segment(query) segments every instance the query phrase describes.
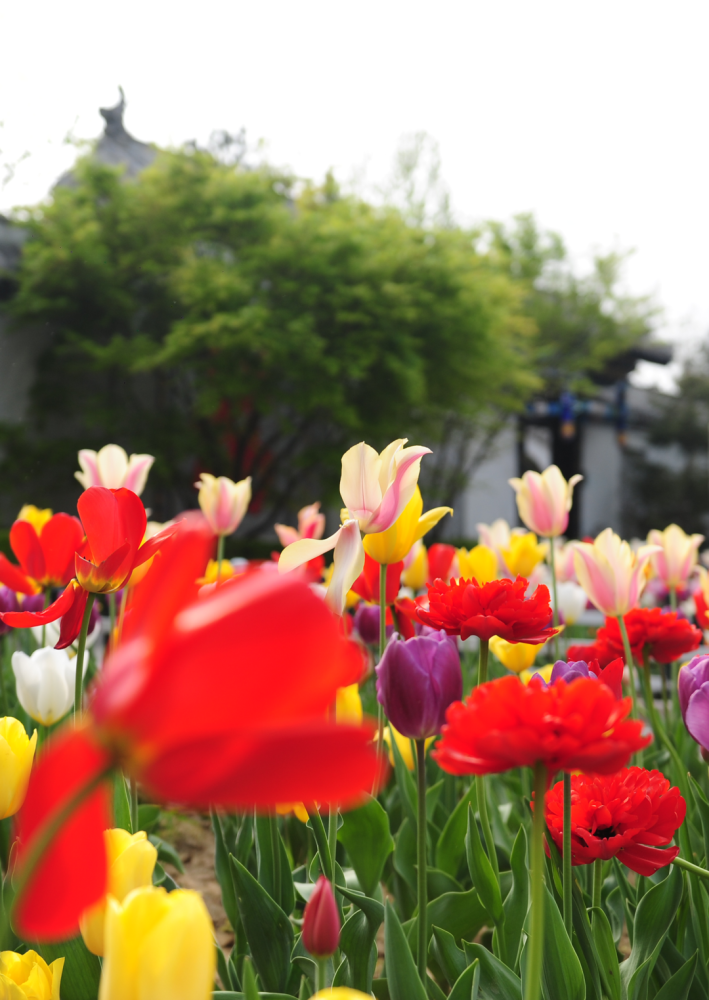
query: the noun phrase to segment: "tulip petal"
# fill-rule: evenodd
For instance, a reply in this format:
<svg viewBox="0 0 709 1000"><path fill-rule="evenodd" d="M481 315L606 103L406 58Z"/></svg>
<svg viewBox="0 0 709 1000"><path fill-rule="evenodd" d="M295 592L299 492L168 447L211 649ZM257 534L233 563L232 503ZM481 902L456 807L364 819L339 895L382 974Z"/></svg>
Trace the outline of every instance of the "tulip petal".
<svg viewBox="0 0 709 1000"><path fill-rule="evenodd" d="M148 474L155 460L154 456L146 454L134 454L130 456L124 482L120 484L129 490L140 496L144 490L147 480Z"/></svg>
<svg viewBox="0 0 709 1000"><path fill-rule="evenodd" d="M118 489L125 486L126 475L128 468L128 457L126 452L121 446L114 444L108 444L101 448L96 457L96 465L100 484L109 489Z"/></svg>
<svg viewBox="0 0 709 1000"><path fill-rule="evenodd" d="M287 546L280 555L278 563L279 573L287 573L304 564L314 558L334 549L337 544L342 529L341 528L332 535L324 539L301 539Z"/></svg>
<svg viewBox="0 0 709 1000"><path fill-rule="evenodd" d="M91 561L98 565L109 557L128 540L132 554L137 551L144 537L147 521L145 510L142 503L135 493L125 489L110 490L103 487L93 487L83 493L76 504L91 550ZM129 556L132 565L133 555Z"/></svg>
<svg viewBox="0 0 709 1000"><path fill-rule="evenodd" d="M299 540L301 536L298 530L291 526L278 523L274 524L274 529L281 545L285 548Z"/></svg>
<svg viewBox="0 0 709 1000"><path fill-rule="evenodd" d="M109 786L104 781L74 811L51 842L22 896L16 903L14 923L19 934L27 940L58 941L67 939L77 933L79 914L102 897L106 889L107 865L103 831L111 826ZM48 749L39 756L31 776L26 799L16 819L16 833L19 840L15 881L35 837L53 815L106 770L109 762L106 753L91 740L86 731L70 729L54 737Z"/></svg>
<svg viewBox="0 0 709 1000"><path fill-rule="evenodd" d="M46 572L45 558L39 538L33 525L24 520L16 520L11 527L9 538L11 547L24 573L28 576L39 581L44 579Z"/></svg>
<svg viewBox="0 0 709 1000"><path fill-rule="evenodd" d="M342 457L340 488L340 494L352 517L356 518L365 517L381 504L384 487L380 486L379 475L382 462L378 453L363 441L348 450ZM394 442L389 447L397 446L402 442ZM381 454L384 458L387 449Z"/></svg>
<svg viewBox="0 0 709 1000"><path fill-rule="evenodd" d="M705 683L694 692L689 699L685 715L685 724L690 734L697 743L704 747L709 748L709 684Z"/></svg>
<svg viewBox="0 0 709 1000"><path fill-rule="evenodd" d="M374 726L333 725L322 718L308 722L256 732L251 736L240 729L205 735L201 742L181 743L165 753L141 771L140 778L157 797L201 807L211 804L237 808L270 807L279 802L296 801L354 805L370 789L381 764L372 744Z"/></svg>
<svg viewBox="0 0 709 1000"><path fill-rule="evenodd" d="M133 566L134 569L144 564L148 559L152 558L165 542L172 538L178 529L178 522L166 527L146 541L139 547Z"/></svg>
<svg viewBox="0 0 709 1000"><path fill-rule="evenodd" d="M78 454L78 461L83 471L74 473L75 477L85 489L95 485L101 485L97 463L97 454L94 450L86 449L81 449Z"/></svg>
<svg viewBox="0 0 709 1000"><path fill-rule="evenodd" d="M27 595L33 595L38 593L40 588L21 571L20 568L11 563L3 553L0 553L0 583L8 587L12 590Z"/></svg>
<svg viewBox="0 0 709 1000"><path fill-rule="evenodd" d="M64 513L57 513L43 527L40 537L40 542L44 556L47 578L52 584L65 586L74 575L74 554L81 546L84 536L83 528L79 519Z"/></svg>
<svg viewBox="0 0 709 1000"><path fill-rule="evenodd" d="M437 507L428 511L419 518L414 537L414 542L419 540L429 531L447 514L454 515L453 509L449 507Z"/></svg>
<svg viewBox="0 0 709 1000"><path fill-rule="evenodd" d="M73 580L58 598L43 611L35 612L12 612L0 613L0 620L11 627L26 628L36 625L43 625L55 621L67 613L71 608L74 602L74 592L77 585Z"/></svg>
<svg viewBox="0 0 709 1000"><path fill-rule="evenodd" d="M414 446L402 450L399 457L394 478L384 494L380 505L372 514L364 530L375 532L384 531L394 523L409 502L415 490L419 475L421 458L431 453L430 449L420 446Z"/></svg>
<svg viewBox="0 0 709 1000"><path fill-rule="evenodd" d="M638 844L633 844L620 851L617 855L617 859L638 874L645 876L653 876L659 869L668 865L678 856L680 850L677 846L661 849Z"/></svg>
<svg viewBox="0 0 709 1000"><path fill-rule="evenodd" d="M336 614L341 615L345 607L347 594L362 571L365 561L365 554L361 537L359 523L355 520L349 520L342 526L334 551L334 562L333 571L327 591L326 601Z"/></svg>
<svg viewBox="0 0 709 1000"><path fill-rule="evenodd" d="M72 644L79 635L88 598L88 592L81 587L76 581L72 581L66 591L73 590L73 601L70 608L62 614L60 625L60 636L55 648L63 649Z"/></svg>

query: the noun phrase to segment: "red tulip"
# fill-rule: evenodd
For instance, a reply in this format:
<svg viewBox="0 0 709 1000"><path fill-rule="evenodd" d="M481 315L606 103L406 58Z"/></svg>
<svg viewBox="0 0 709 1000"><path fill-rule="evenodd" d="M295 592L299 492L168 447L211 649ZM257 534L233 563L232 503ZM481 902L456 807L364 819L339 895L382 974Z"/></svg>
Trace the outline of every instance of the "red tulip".
<svg viewBox="0 0 709 1000"><path fill-rule="evenodd" d="M609 776L572 775L571 780L571 857L573 865L589 864L599 858L606 860L615 857L638 874L649 876L668 864L679 854L679 848L659 849L668 845L685 818L686 804L679 791L658 771L631 767ZM546 794L545 807L547 827L558 848L562 850L563 832L563 782L559 782Z"/></svg>
<svg viewBox="0 0 709 1000"><path fill-rule="evenodd" d="M74 554L74 566L76 577L54 603L41 612L10 612L0 615L0 619L7 625L21 628L45 624L62 618L60 638L56 648L64 648L72 643L79 634L89 592L96 593L114 592L124 586L134 569L146 562L175 531L175 525L171 525L141 545L146 529L146 512L137 494L124 488L112 490L101 487L91 487L80 496L77 506L86 536L79 550Z"/></svg>
<svg viewBox="0 0 709 1000"><path fill-rule="evenodd" d="M84 538L84 531L79 519L61 512L48 519L38 532L32 523L23 519L16 520L11 527L9 541L20 566L13 565L4 554L0 554L0 582L17 592L31 595L51 586L65 586L74 575L74 556L81 546Z"/></svg>
<svg viewBox="0 0 709 1000"><path fill-rule="evenodd" d="M669 663L698 647L702 639L701 631L675 612L664 612L658 608L636 608L625 614L624 619L633 656L642 663L645 648L650 657L661 663ZM612 655L626 657L617 618L607 617L603 627L598 630L596 643L605 646Z"/></svg>
<svg viewBox="0 0 709 1000"><path fill-rule="evenodd" d="M510 642L543 643L558 631L551 627L552 614L548 588L540 584L529 598L525 596L529 583L519 575L516 580L500 579L481 585L474 580L455 579L449 585L438 580L428 588L429 610L418 610L418 618L420 622L438 630L443 629L450 635L460 635L463 640L474 635L484 640L499 636Z"/></svg>
<svg viewBox="0 0 709 1000"><path fill-rule="evenodd" d="M404 638L410 638L415 634L413 624L416 619L416 607L412 599L398 597L403 566L403 561L386 565L386 579L385 598L387 606L385 623L388 627L393 624ZM365 551L365 563L363 571L353 584L351 589L369 603L378 605L380 600L380 564ZM392 606L396 614L396 623L392 612ZM378 621L375 631L378 637Z"/></svg>
<svg viewBox="0 0 709 1000"><path fill-rule="evenodd" d="M309 954L318 959L329 958L339 948L340 932L340 918L330 881L321 875L318 879L314 890L304 910L302 933L302 941Z"/></svg>
<svg viewBox="0 0 709 1000"><path fill-rule="evenodd" d="M435 543L429 547L427 552L428 564L428 580L431 584L440 579L446 582L449 580L451 571L453 567L453 562L457 554L457 550L454 546L443 543Z"/></svg>
<svg viewBox="0 0 709 1000"><path fill-rule="evenodd" d="M590 678L581 678L567 684L563 678L548 686L533 678L526 686L517 677L509 676L476 687L465 703L457 702L448 708L442 738L433 754L442 770L455 774L484 774L502 772L518 766L532 766L541 761L551 774L558 770L578 770L608 774L626 765L634 752L647 745L652 738L641 736L642 721L625 721L631 707L631 698L617 700L608 686Z"/></svg>
<svg viewBox="0 0 709 1000"><path fill-rule="evenodd" d="M338 620L301 579L258 571L234 578L200 599L196 582L211 551L213 536L204 523L191 520L182 521L175 539L137 587L125 620L122 643L109 657L90 696L89 725L60 742L100 770L108 760L135 776L156 799L190 807L267 808L287 801L354 803L371 786L380 766L372 742L372 726L335 725L326 718L338 688L358 680L362 664L351 643L344 639ZM29 938L59 938L75 931L80 911L95 902L102 892L85 889L75 875L62 887L67 899L58 916L46 901L41 873L31 880L30 890L17 910L16 923ZM57 742L38 760L18 825L26 832L25 815L46 817L77 785L72 772L57 766ZM47 859L63 852L90 852L107 824L87 821L73 847L67 844L65 831L53 843ZM19 850L19 867L32 845L31 834L41 825L34 821ZM47 773L52 773L52 798L45 804Z"/></svg>

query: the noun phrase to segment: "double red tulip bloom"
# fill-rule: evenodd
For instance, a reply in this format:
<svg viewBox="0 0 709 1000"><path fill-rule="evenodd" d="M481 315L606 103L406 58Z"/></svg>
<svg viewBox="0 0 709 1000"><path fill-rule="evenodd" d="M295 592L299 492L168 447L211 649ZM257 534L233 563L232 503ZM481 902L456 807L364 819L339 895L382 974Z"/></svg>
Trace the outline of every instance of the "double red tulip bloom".
<svg viewBox="0 0 709 1000"><path fill-rule="evenodd" d="M420 622L438 630L443 629L450 635L460 635L463 640L473 635L485 640L498 636L512 643L522 642L533 644L543 643L558 631L551 627L552 615L548 588L540 584L529 598L525 597L529 582L519 575L515 581L505 579L495 580L481 586L474 580L455 579L448 584L438 579L428 589L429 610L419 609L417 615Z"/></svg>
<svg viewBox="0 0 709 1000"><path fill-rule="evenodd" d="M624 617L632 653L635 659L642 663L645 649L651 658L660 663L670 663L699 646L702 640L702 632L685 618L681 617L675 612L664 612L658 608L638 608L630 611ZM607 617L603 627L598 630L596 643L614 657L625 655L619 624L617 618Z"/></svg>
<svg viewBox="0 0 709 1000"><path fill-rule="evenodd" d="M649 876L668 864L679 854L679 848L659 849L668 845L685 818L686 803L679 791L659 771L630 767L608 776L572 775L571 780L571 857L573 866L589 864L598 859L607 860L614 857L640 875ZM547 828L560 851L563 841L563 782L559 782L546 794L545 807Z"/></svg>
<svg viewBox="0 0 709 1000"><path fill-rule="evenodd" d="M79 519L61 512L52 516L42 527L38 533L33 524L26 520L18 519L12 525L9 537L10 545L20 566L13 565L4 554L0 554L0 582L14 591L28 595L33 595L44 589L54 586L65 586L74 575L74 556L83 543L84 531Z"/></svg>
<svg viewBox="0 0 709 1000"><path fill-rule="evenodd" d="M631 710L631 698L617 700L608 686L590 678L581 678L568 683L561 679L548 686L533 678L526 686L517 677L508 676L475 688L465 703L457 702L449 707L441 740L433 754L442 770L459 775L471 773L481 775L506 771L514 767L544 764L549 772L581 770L594 773L611 774L627 764L634 752L647 745L652 737L642 737L643 722L626 720Z"/></svg>
<svg viewBox="0 0 709 1000"><path fill-rule="evenodd" d="M21 628L46 624L61 618L60 638L56 648L65 648L75 640L79 633L89 593L110 593L122 588L134 570L151 558L175 531L174 524L140 545L145 534L147 520L145 510L139 496L127 489L110 490L102 487L91 487L82 494L76 504L81 520L58 514L44 527L40 537L40 543L51 523L61 517L73 523L80 534L79 543L71 555L71 576L75 576L57 600L42 612L8 612L0 615L0 619L7 625ZM23 538L29 538L28 532L23 530ZM15 527L26 522L15 522Z"/></svg>
<svg viewBox="0 0 709 1000"><path fill-rule="evenodd" d="M372 742L373 726L336 725L327 718L338 688L359 679L361 660L343 634L337 619L301 579L258 571L234 578L202 598L196 583L212 550L213 536L204 524L189 519L180 523L177 535L136 588L125 621L121 645L108 658L91 693L86 726L54 738L37 761L17 824L19 873L36 836L49 817L94 781L99 783L54 840L18 904L14 920L26 938L50 940L68 937L76 930L79 914L105 892L106 870L103 831L112 825L103 774L118 765L139 780L154 798L190 807L267 808L288 801L353 803L369 789L381 767Z"/></svg>

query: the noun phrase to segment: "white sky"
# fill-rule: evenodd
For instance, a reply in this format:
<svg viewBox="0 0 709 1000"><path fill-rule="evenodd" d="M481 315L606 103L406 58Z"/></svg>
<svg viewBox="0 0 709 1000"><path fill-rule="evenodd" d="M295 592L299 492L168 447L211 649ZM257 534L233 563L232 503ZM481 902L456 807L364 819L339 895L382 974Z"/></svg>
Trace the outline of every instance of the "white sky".
<svg viewBox="0 0 709 1000"><path fill-rule="evenodd" d="M115 3L75 0L24 0L0 5L0 164L15 161L26 151L30 154L0 193L0 210L40 200L76 154L63 140L67 133L93 139L103 128L97 107L116 104L121 83L127 95L126 126L137 138L171 146L193 137L204 143L213 129L246 127L249 141L266 140L269 160L319 180L330 166L342 182L363 174L367 185L382 183L389 174L401 137L423 129L439 142L444 176L459 219L501 218L532 209L542 225L560 231L581 266L593 250L635 249L626 271L628 287L635 294L652 293L665 311L657 332L686 351L709 330L707 136L709 4L704 0L428 0L357 0L250 0L121 0ZM649 365L642 378L668 383L665 371Z"/></svg>

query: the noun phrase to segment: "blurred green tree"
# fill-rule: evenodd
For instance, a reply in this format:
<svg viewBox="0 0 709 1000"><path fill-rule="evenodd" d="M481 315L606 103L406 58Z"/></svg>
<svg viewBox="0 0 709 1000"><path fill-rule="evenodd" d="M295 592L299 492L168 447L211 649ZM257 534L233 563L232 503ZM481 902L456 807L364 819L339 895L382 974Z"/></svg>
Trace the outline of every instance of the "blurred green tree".
<svg viewBox="0 0 709 1000"><path fill-rule="evenodd" d="M492 439L501 415L519 406L537 384L527 351L534 325L519 308L524 289L500 268L494 256L476 249L476 234L456 227L415 224L396 208L377 208L358 198L342 196L331 176L318 188L266 167L250 169L189 149L162 155L133 183L87 157L77 165L75 186L55 190L53 201L33 211L12 310L19 324L44 324L53 332L40 362L27 424L3 429L2 490L31 481L36 494L16 499L56 504L59 478L65 479L79 447L98 447L110 440L157 456L146 499L161 520L194 503L193 483L200 470L255 480L250 532L255 535L279 513L314 498L336 503L339 459L343 449L364 438L378 447L406 435L440 448L454 468L430 477L430 500L450 500L472 468L470 438Z"/></svg>

